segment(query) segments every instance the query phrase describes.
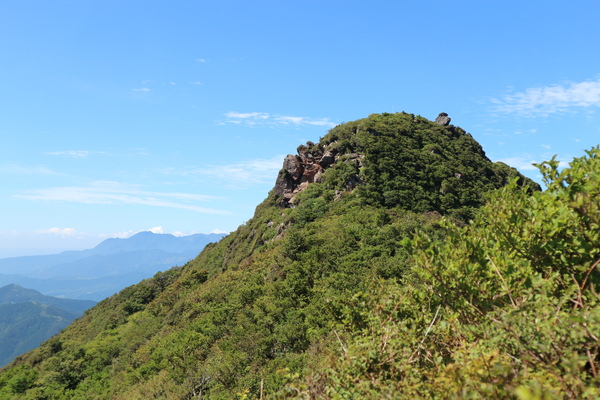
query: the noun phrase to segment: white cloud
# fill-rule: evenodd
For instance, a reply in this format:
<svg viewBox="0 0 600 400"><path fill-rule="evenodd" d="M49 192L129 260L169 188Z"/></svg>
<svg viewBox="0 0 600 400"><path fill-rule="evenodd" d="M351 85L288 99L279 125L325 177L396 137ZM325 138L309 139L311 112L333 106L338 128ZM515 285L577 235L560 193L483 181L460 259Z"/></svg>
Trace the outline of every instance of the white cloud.
<svg viewBox="0 0 600 400"><path fill-rule="evenodd" d="M123 239L128 238L139 232L139 231L128 230L120 232L104 234L99 234L98 237L102 239L111 238L121 238Z"/></svg>
<svg viewBox="0 0 600 400"><path fill-rule="evenodd" d="M152 90L148 88L135 88L133 89L132 90L132 91L137 92L149 92Z"/></svg>
<svg viewBox="0 0 600 400"><path fill-rule="evenodd" d="M161 226L155 227L148 229L148 231L149 231L156 234L164 234L164 231L162 227Z"/></svg>
<svg viewBox="0 0 600 400"><path fill-rule="evenodd" d="M0 174L16 174L33 175L40 174L44 175L55 174L55 172L48 168L44 166L23 166L16 164L9 163L11 164L6 164L0 165Z"/></svg>
<svg viewBox="0 0 600 400"><path fill-rule="evenodd" d="M197 61L200 63L205 63L206 61L206 60L202 58L198 58Z"/></svg>
<svg viewBox="0 0 600 400"><path fill-rule="evenodd" d="M497 160L506 164L519 170L536 170L539 169L532 164L539 163L540 161L533 160L530 156L516 156L515 157L505 158Z"/></svg>
<svg viewBox="0 0 600 400"><path fill-rule="evenodd" d="M210 232L212 234L226 234L230 233L228 231L224 231L220 229L215 229Z"/></svg>
<svg viewBox="0 0 600 400"><path fill-rule="evenodd" d="M77 158L81 158L86 157L92 154L105 154L104 152L100 152L83 150L71 150L67 151L60 151L50 152L44 153L48 155L65 156Z"/></svg>
<svg viewBox="0 0 600 400"><path fill-rule="evenodd" d="M236 119L253 120L265 120L270 118L269 114L267 113L254 112L250 113L244 113L234 112L232 111L225 114L227 118L234 120Z"/></svg>
<svg viewBox="0 0 600 400"><path fill-rule="evenodd" d="M241 113L239 112L231 111L225 114L227 123L242 124L252 126L260 124L261 125L285 125L304 126L308 125L317 126L323 126L331 128L337 125L326 118L315 119L304 117L277 115L272 115L268 113L260 112Z"/></svg>
<svg viewBox="0 0 600 400"><path fill-rule="evenodd" d="M192 81L188 83L192 85L202 86L204 84L200 81Z"/></svg>
<svg viewBox="0 0 600 400"><path fill-rule="evenodd" d="M499 99L492 99L495 111L503 113L512 113L527 116L546 116L552 114L569 111L575 111L582 108L596 107L600 106L600 80L596 81L570 82L560 85L557 84L544 87L537 87L529 88L524 91L506 95Z"/></svg>
<svg viewBox="0 0 600 400"><path fill-rule="evenodd" d="M326 119L311 119L303 117L282 116L276 115L278 116L274 116L274 120L280 122L284 124L305 125L309 125L322 126L333 127L337 125Z"/></svg>
<svg viewBox="0 0 600 400"><path fill-rule="evenodd" d="M34 233L43 234L49 234L56 235L61 237L76 236L78 235L78 233L75 229L71 228L62 228L64 229L54 227L52 228L43 230L39 230Z"/></svg>
<svg viewBox="0 0 600 400"><path fill-rule="evenodd" d="M182 209L203 213L227 215L228 211L214 209L197 206L193 202L214 200L214 197L196 194L169 192L158 192L144 191L137 186L108 181L95 181L88 186L76 187L58 187L34 190L27 194L17 195L16 197L29 200L42 201L70 202L88 204L133 204Z"/></svg>
<svg viewBox="0 0 600 400"><path fill-rule="evenodd" d="M192 168L178 173L182 175L196 175L215 178L225 182L229 182L229 188L243 188L258 183L270 183L274 182L277 172L281 169L285 155L279 155L269 159L258 159L240 162L239 163L223 165L214 165L202 168Z"/></svg>

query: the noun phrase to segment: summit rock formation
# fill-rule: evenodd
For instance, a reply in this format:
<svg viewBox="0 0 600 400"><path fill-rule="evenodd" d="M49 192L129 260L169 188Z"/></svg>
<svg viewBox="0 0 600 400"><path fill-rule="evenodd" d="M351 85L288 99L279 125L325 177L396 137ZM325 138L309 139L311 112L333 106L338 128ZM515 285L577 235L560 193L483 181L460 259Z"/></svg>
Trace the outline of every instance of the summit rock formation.
<svg viewBox="0 0 600 400"><path fill-rule="evenodd" d="M435 123L436 123L443 126L447 126L450 124L451 120L447 113L443 112L438 115L439 116L435 119Z"/></svg>

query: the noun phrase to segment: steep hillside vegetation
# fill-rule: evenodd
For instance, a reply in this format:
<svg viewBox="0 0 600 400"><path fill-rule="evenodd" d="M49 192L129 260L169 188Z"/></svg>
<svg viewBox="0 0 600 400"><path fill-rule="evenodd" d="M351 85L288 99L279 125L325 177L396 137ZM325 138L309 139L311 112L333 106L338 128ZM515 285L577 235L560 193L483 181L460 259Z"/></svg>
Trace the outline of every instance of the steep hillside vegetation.
<svg viewBox="0 0 600 400"><path fill-rule="evenodd" d="M258 206L254 217L220 242L210 245L192 262L159 274L106 299L58 336L14 362L0 374L0 399L83 399L378 398L561 398L565 393L574 398L597 396L599 317L595 287L598 283L599 152L595 150L560 175L554 160L542 167L550 188L542 194L537 185L504 164L491 163L475 140L458 127L439 125L409 113L375 115L336 127L319 142L299 146L297 156L287 156L270 196ZM489 196L489 205L479 211Z"/></svg>

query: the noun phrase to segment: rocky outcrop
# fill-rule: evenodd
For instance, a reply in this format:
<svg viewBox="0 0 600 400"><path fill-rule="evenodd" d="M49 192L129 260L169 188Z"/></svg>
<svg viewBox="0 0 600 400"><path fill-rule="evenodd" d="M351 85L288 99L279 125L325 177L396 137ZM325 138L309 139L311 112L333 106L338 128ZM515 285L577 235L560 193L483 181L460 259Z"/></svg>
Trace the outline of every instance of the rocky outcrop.
<svg viewBox="0 0 600 400"><path fill-rule="evenodd" d="M319 164L322 168L326 168L330 166L335 160L335 156L333 152L331 151L327 151L323 156L319 162Z"/></svg>
<svg viewBox="0 0 600 400"><path fill-rule="evenodd" d="M447 113L441 112L435 120L435 124L436 123L443 126L447 126L450 124L451 118L447 116L449 115Z"/></svg>
<svg viewBox="0 0 600 400"><path fill-rule="evenodd" d="M303 145L298 147L298 155L287 155L284 160L282 168L279 173L275 184L274 191L281 199L281 207L289 207L293 206L293 201L296 195L307 187L311 183L318 182L324 170L335 163L337 151L334 149L325 150L320 146L308 141L306 146Z"/></svg>

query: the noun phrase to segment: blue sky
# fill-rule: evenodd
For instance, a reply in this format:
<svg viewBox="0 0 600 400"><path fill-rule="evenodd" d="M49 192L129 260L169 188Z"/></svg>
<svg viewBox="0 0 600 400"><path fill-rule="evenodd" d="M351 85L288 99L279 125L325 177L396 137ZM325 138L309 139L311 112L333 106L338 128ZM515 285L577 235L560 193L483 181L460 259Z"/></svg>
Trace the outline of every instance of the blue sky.
<svg viewBox="0 0 600 400"><path fill-rule="evenodd" d="M372 113L405 111L433 119L441 112L448 112L454 123L471 133L483 146L489 158L504 161L536 180L540 177L531 165L556 155L565 162L600 143L600 54L598 50L600 3L593 1L309 1L204 1L172 0L0 1L0 257L89 248L109 237L125 237L141 230L181 234L231 231L250 217L272 187L284 156L306 141L316 141L338 123L363 118Z"/></svg>

